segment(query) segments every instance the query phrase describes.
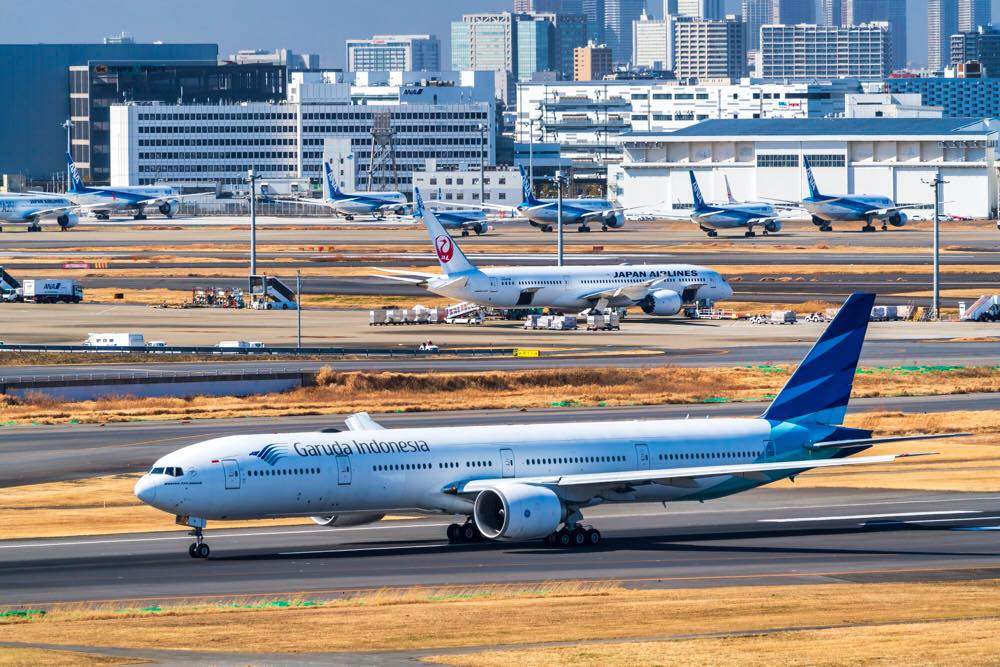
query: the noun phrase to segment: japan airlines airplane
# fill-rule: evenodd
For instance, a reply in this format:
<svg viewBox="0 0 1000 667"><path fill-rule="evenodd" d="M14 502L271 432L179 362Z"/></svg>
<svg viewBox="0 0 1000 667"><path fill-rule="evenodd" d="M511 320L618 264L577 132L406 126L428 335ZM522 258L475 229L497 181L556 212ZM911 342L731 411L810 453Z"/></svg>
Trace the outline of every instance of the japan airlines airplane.
<svg viewBox="0 0 1000 667"><path fill-rule="evenodd" d="M727 180L727 195L729 203L725 205L707 204L703 197L694 172L689 170L694 205L690 218L710 237L717 237L719 229L746 228L745 236L752 237L756 235L753 229L755 225L762 227L764 235L780 231L781 226L776 209L772 204L757 202L740 203L734 200Z"/></svg>
<svg viewBox="0 0 1000 667"><path fill-rule="evenodd" d="M875 444L961 435L873 437L870 430L842 427L874 298L871 294L853 294L764 413L757 419L648 420L426 428L385 429L363 412L346 419L350 433L314 432L226 436L191 445L160 458L135 485L135 495L143 502L175 516L176 523L193 527L189 556L206 559L211 553L202 533L207 521L310 516L318 525L334 527L376 522L391 511L465 515L466 522L450 524L446 533L452 542L486 539L508 542L538 539L564 546L597 545L602 533L584 524L581 509L603 503L701 501L732 495L813 469L889 463L918 453L852 457Z"/></svg>
<svg viewBox="0 0 1000 667"><path fill-rule="evenodd" d="M170 186L140 186L120 187L88 186L84 185L70 153L66 152L66 159L71 178L71 184L66 194L71 199L78 204L93 210L98 219L107 220L112 212L121 210L132 211L134 220L146 220L145 209L152 206L168 218L172 218L179 208L179 200L201 196L214 195L214 191L180 195Z"/></svg>
<svg viewBox="0 0 1000 667"><path fill-rule="evenodd" d="M295 200L300 203L326 207L343 216L347 220L353 220L355 215L370 215L377 219L381 219L387 211L398 215L404 213L409 207L409 203L401 192L374 192L362 193L341 191L335 182L330 164L324 161L324 172L329 194L328 198L322 201L318 201L302 198Z"/></svg>
<svg viewBox="0 0 1000 667"><path fill-rule="evenodd" d="M0 195L0 223L22 224L27 225L27 231L34 232L41 231L41 220L53 220L64 230L74 227L79 223L79 206L65 197L39 194L26 195L22 194Z"/></svg>
<svg viewBox="0 0 1000 667"><path fill-rule="evenodd" d="M881 221L882 230L886 230L890 224L895 227L903 227L908 219L902 209L925 208L919 204L897 205L889 197L873 195L825 195L820 193L815 180L808 157L804 157L804 162L810 196L802 200L800 204L812 217L813 223L823 231L832 231L831 222L852 222L861 221L866 224L861 230L865 232L875 231L874 221Z"/></svg>
<svg viewBox="0 0 1000 667"><path fill-rule="evenodd" d="M473 265L439 222L435 213L425 209L418 188L415 192L416 215L424 221L444 274L437 274L379 268L385 273L381 277L418 285L437 294L482 305L505 308L524 307L544 307L575 312L589 308L601 312L612 307L640 306L645 313L666 316L678 314L685 305L709 305L732 296L732 288L718 272L704 267L684 264L656 265L639 265L541 266L503 267L480 269Z"/></svg>

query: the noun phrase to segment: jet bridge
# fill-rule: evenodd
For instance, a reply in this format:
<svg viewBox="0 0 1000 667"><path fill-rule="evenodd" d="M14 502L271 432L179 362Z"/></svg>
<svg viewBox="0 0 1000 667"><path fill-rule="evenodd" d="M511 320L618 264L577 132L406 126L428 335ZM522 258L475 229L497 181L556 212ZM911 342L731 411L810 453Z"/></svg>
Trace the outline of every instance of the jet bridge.
<svg viewBox="0 0 1000 667"><path fill-rule="evenodd" d="M293 310L298 308L295 292L276 277L263 275L249 275L249 282L250 308L264 310L272 309L285 310Z"/></svg>

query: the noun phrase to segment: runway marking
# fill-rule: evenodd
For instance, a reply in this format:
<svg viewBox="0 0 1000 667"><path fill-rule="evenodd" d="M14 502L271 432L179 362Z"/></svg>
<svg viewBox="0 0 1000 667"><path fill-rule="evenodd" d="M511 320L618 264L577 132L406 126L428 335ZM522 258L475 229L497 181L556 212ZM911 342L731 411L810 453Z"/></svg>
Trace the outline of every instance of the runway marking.
<svg viewBox="0 0 1000 667"><path fill-rule="evenodd" d="M988 516L986 517L978 516L976 517L940 519L930 519L906 521L905 523L911 524L918 523L956 522L969 521L984 521L1000 519L1000 516Z"/></svg>
<svg viewBox="0 0 1000 667"><path fill-rule="evenodd" d="M880 518L889 518L915 516L949 515L970 514L981 514L983 510L953 510L951 511L917 512L859 515L848 515L817 517L805 517L770 519L758 519L758 523L779 523L810 522L869 519Z"/></svg>
<svg viewBox="0 0 1000 667"><path fill-rule="evenodd" d="M408 545L381 547L367 547L344 549L312 550L306 551L279 552L278 555L285 556L346 553L380 551L391 551L421 549L440 548L446 544L445 542L425 545Z"/></svg>

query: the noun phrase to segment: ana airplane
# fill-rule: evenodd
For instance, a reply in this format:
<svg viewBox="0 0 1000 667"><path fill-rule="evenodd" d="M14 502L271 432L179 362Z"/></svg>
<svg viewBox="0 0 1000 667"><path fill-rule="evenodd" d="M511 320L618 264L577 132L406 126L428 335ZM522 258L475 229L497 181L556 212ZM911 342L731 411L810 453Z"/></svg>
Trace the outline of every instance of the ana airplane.
<svg viewBox="0 0 1000 667"><path fill-rule="evenodd" d="M70 153L66 152L66 159L71 178L70 187L65 195L81 206L92 209L98 219L108 220L112 212L124 210L133 212L134 220L146 220L145 209L151 206L168 218L172 218L179 208L179 200L215 194L212 192L205 192L181 195L174 188L167 186L142 186L120 187L90 186L84 185Z"/></svg>
<svg viewBox="0 0 1000 667"><path fill-rule="evenodd" d="M541 539L557 545L597 545L603 537L597 529L584 524L581 509L603 503L703 501L732 495L810 470L887 463L918 454L893 454L850 458L876 444L962 435L874 437L870 430L842 427L874 298L871 294L852 294L767 410L757 419L648 420L430 428L385 429L363 412L346 419L350 433L314 432L226 436L191 445L160 458L134 487L140 501L176 516L175 522L193 528L189 555L205 559L211 553L202 533L207 521L308 516L319 525L333 527L378 522L386 513L399 511L465 515L466 521L449 525L446 536L453 542L487 539L505 542Z"/></svg>
<svg viewBox="0 0 1000 667"><path fill-rule="evenodd" d="M754 226L761 226L765 235L779 231L781 226L775 206L767 203L757 202L740 203L734 200L727 179L726 184L729 203L725 205L706 204L693 171L689 170L694 205L690 218L710 237L717 237L719 229L746 228L745 237L755 237Z"/></svg>
<svg viewBox="0 0 1000 667"><path fill-rule="evenodd" d="M403 214L409 207L409 203L401 192L376 192L362 193L341 191L336 184L329 163L324 162L324 172L329 194L328 198L322 201L318 201L302 198L295 200L300 203L326 207L343 216L347 220L353 220L355 215L370 215L377 219L382 219L385 213Z"/></svg>
<svg viewBox="0 0 1000 667"><path fill-rule="evenodd" d="M704 267L684 264L656 265L605 265L549 267L522 266L480 269L473 265L439 222L435 213L424 209L420 192L415 190L416 216L423 220L444 273L436 274L390 269L377 269L386 273L382 277L418 285L437 294L482 305L505 308L522 307L544 307L575 312L590 308L599 312L612 307L640 306L645 313L666 316L677 314L685 305L696 304L708 306L732 296L732 288L718 272Z"/></svg>
<svg viewBox="0 0 1000 667"><path fill-rule="evenodd" d="M67 198L59 196L36 194L27 195L21 194L0 195L0 222L6 223L27 225L27 231L34 232L41 231L41 221L50 220L54 221L64 230L74 227L79 223L79 206Z"/></svg>
<svg viewBox="0 0 1000 667"><path fill-rule="evenodd" d="M808 157L804 157L804 162L810 195L799 203L812 217L813 223L823 231L832 231L831 222L854 222L861 221L865 223L861 230L865 232L875 231L874 221L881 221L882 230L886 230L890 224L895 227L903 227L909 218L901 210L925 207L919 204L896 205L889 197L874 195L827 195L821 194L815 180Z"/></svg>

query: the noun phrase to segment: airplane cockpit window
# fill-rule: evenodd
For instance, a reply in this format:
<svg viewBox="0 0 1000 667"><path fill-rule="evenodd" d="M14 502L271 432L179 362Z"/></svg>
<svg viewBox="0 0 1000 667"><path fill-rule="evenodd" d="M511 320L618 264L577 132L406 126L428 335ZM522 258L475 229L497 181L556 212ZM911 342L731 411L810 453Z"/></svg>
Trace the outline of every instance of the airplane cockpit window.
<svg viewBox="0 0 1000 667"><path fill-rule="evenodd" d="M151 469L150 474L163 474L164 470L164 468L160 467L155 467Z"/></svg>

